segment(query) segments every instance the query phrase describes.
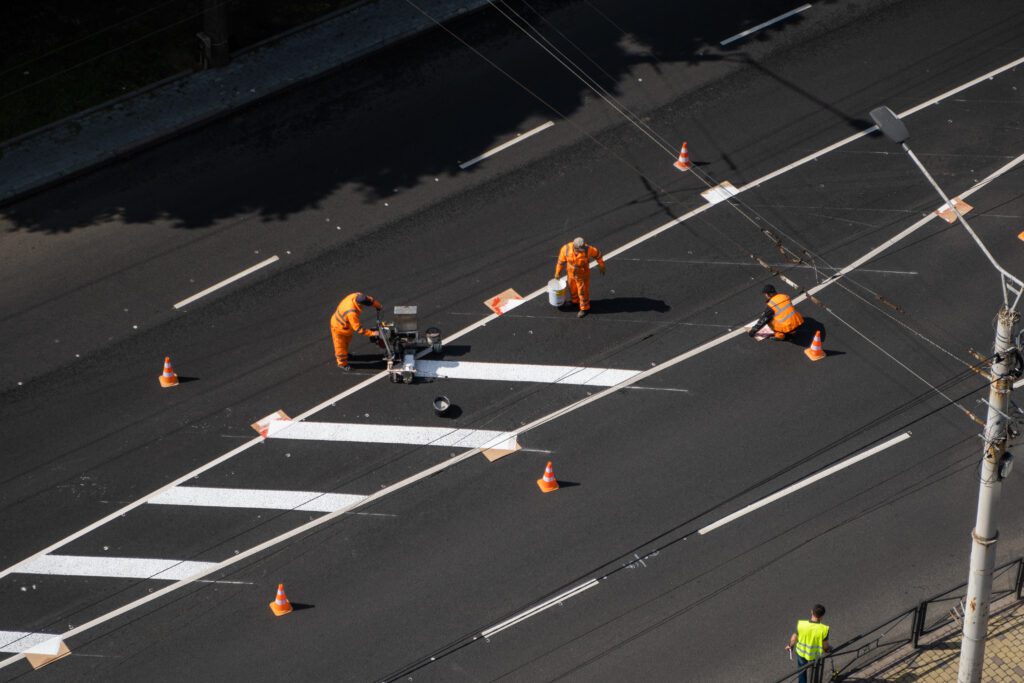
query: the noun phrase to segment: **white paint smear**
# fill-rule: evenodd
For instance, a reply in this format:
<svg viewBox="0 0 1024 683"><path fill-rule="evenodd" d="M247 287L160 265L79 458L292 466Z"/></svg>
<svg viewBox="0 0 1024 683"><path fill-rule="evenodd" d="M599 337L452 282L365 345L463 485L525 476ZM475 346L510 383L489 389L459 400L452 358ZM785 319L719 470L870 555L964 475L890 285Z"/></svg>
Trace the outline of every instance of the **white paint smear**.
<svg viewBox="0 0 1024 683"><path fill-rule="evenodd" d="M467 448L489 448L516 436L516 432L503 432L487 430L457 429L430 427L342 423L280 421L269 423L268 438L282 438L287 439L398 444Z"/></svg>
<svg viewBox="0 0 1024 683"><path fill-rule="evenodd" d="M161 559L61 555L41 555L18 565L13 569L17 573L55 575L168 580L175 581L189 577L215 566L215 563Z"/></svg>
<svg viewBox="0 0 1024 683"><path fill-rule="evenodd" d="M417 374L422 377L437 378L547 383L593 386L612 386L636 375L640 371L590 367L472 362L448 360L419 360L417 364Z"/></svg>
<svg viewBox="0 0 1024 683"><path fill-rule="evenodd" d="M361 501L366 496L350 494L276 490L199 487L188 486L169 489L149 500L149 504L212 507L289 510L319 512L332 512Z"/></svg>

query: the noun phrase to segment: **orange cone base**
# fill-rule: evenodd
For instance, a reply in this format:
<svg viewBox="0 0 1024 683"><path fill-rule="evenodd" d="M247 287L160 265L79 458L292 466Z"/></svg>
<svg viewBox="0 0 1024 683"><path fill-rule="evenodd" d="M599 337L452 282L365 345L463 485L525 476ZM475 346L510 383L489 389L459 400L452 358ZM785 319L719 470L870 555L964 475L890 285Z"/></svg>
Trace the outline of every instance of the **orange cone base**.
<svg viewBox="0 0 1024 683"><path fill-rule="evenodd" d="M274 615L279 617L289 613L294 609L289 601L285 606L279 606L275 601L268 604L270 608L274 614Z"/></svg>
<svg viewBox="0 0 1024 683"><path fill-rule="evenodd" d="M557 480L552 482L545 482L543 478L536 481L542 493L552 492L559 489L559 486Z"/></svg>
<svg viewBox="0 0 1024 683"><path fill-rule="evenodd" d="M805 355L812 361L817 361L822 359L826 357L826 353L822 350L818 350L810 348L804 350Z"/></svg>
<svg viewBox="0 0 1024 683"><path fill-rule="evenodd" d="M162 376L164 375L159 376L160 385L165 388L176 386L180 383L176 374L169 378Z"/></svg>
<svg viewBox="0 0 1024 683"><path fill-rule="evenodd" d="M676 168L681 171L685 171L690 170L691 166L690 162L683 162L678 160L672 165Z"/></svg>

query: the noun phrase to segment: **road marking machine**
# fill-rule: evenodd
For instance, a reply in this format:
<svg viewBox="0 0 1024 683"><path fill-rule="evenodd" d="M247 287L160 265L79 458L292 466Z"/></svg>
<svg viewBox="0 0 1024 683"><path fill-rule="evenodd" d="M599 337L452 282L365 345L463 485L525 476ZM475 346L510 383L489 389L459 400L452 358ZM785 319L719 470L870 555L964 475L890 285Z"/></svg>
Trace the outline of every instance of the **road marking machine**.
<svg viewBox="0 0 1024 683"><path fill-rule="evenodd" d="M385 322L377 320L378 342L383 349L389 377L392 382L410 384L414 381L416 373L416 358L418 352L428 349L434 353L439 354L443 352L443 343L440 329L436 327L429 327L422 333L418 330L417 306L394 306L393 321Z"/></svg>

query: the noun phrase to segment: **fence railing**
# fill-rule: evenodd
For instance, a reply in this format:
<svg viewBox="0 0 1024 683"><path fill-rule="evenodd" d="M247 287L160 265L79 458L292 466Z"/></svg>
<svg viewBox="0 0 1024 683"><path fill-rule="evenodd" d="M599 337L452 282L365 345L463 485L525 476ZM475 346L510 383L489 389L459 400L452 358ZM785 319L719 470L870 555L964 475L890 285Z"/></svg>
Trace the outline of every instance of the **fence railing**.
<svg viewBox="0 0 1024 683"><path fill-rule="evenodd" d="M966 587L965 583L921 602L916 606L896 616L867 632L858 635L838 646L825 656L775 681L779 683L794 681L802 673L806 673L809 683L821 683L825 681L840 681L906 646L914 650L919 649L921 638L953 623L962 627L964 594ZM1024 595L1024 556L994 569L991 602L1013 595L1018 602Z"/></svg>

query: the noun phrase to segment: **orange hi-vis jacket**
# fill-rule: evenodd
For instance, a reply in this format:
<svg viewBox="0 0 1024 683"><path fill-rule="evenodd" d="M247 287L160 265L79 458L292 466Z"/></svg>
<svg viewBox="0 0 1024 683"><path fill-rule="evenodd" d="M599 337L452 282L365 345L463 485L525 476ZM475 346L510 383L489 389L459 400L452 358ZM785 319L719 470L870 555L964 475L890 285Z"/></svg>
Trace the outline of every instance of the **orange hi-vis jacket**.
<svg viewBox="0 0 1024 683"><path fill-rule="evenodd" d="M563 265L567 268L567 274L570 279L588 280L590 275L589 261L594 258L602 269L605 265L601 253L597 248L590 245L584 245L584 249L578 252L573 248L573 243L569 242L561 248L556 265L555 278L560 276Z"/></svg>
<svg viewBox="0 0 1024 683"><path fill-rule="evenodd" d="M782 333L788 333L793 331L803 324L804 320L800 313L794 307L789 296L782 293L777 293L768 301L768 305L775 314L769 326L775 331Z"/></svg>
<svg viewBox="0 0 1024 683"><path fill-rule="evenodd" d="M363 307L356 302L357 297L361 296L361 292L354 292L345 297L339 304L331 319L332 327L336 329L343 334L350 335L357 333L370 337L375 334L375 330L361 326L359 315ZM367 295L377 308L377 301Z"/></svg>

